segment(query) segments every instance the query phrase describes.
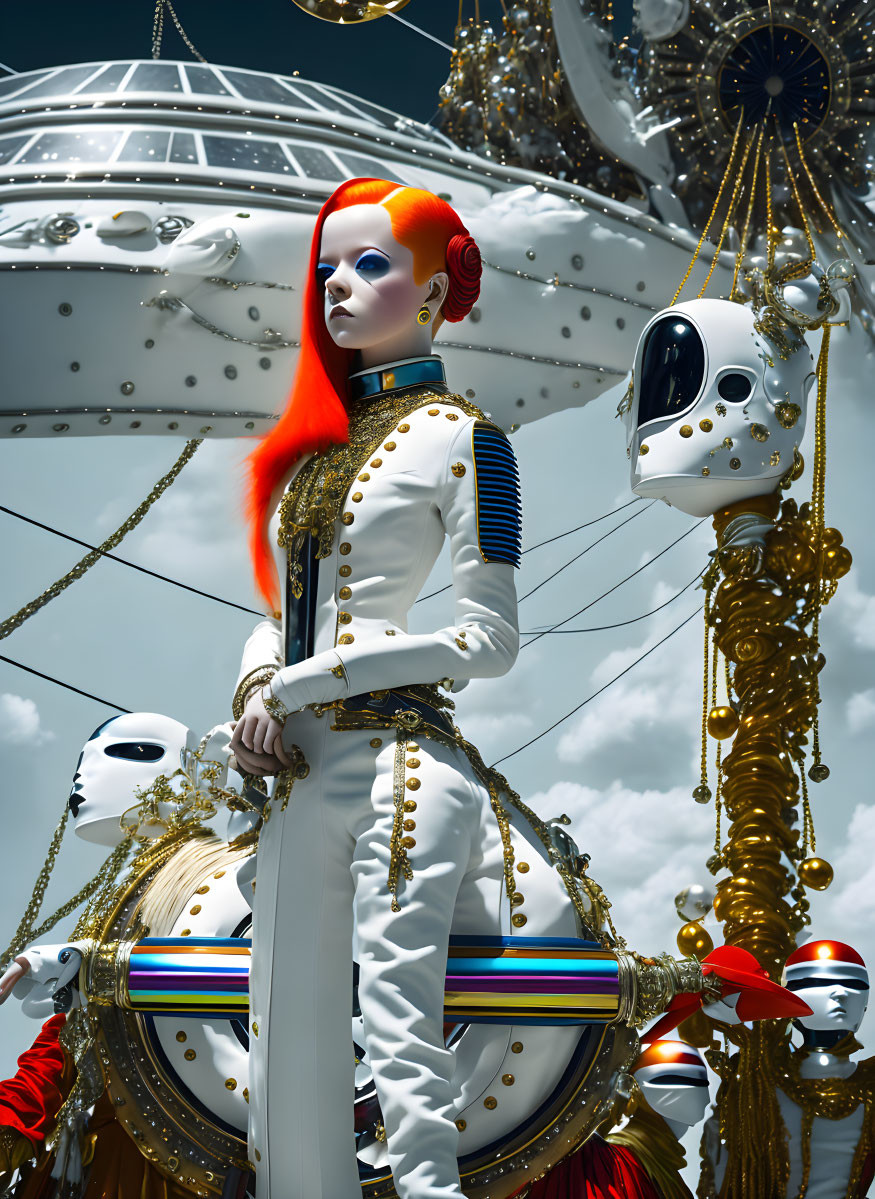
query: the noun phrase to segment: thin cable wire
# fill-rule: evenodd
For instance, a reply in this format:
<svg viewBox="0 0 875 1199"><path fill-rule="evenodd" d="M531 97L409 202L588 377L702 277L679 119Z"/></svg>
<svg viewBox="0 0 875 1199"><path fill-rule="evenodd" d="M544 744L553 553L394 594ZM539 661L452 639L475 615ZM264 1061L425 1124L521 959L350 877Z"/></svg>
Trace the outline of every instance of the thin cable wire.
<svg viewBox="0 0 875 1199"><path fill-rule="evenodd" d="M596 524L622 511L629 506L642 502L639 496L592 520L549 538L532 546L528 547L521 552L523 556L539 548ZM414 603L421 603L433 598L451 589L453 584L449 583L433 592L419 598Z"/></svg>
<svg viewBox="0 0 875 1199"><path fill-rule="evenodd" d="M664 644L700 613L704 610L701 604L696 610L617 675L548 727L525 743L493 763L489 769L494 768L525 750L551 732L603 693L611 686L618 681Z"/></svg>
<svg viewBox="0 0 875 1199"><path fill-rule="evenodd" d="M433 42L448 52L452 53L453 47L430 33L413 24L408 20L393 12L385 13L401 24L418 33L425 38Z"/></svg>
<svg viewBox="0 0 875 1199"><path fill-rule="evenodd" d="M695 583L701 579L703 572L699 572L692 580L667 600L652 610L633 618L603 626L595 626L577 629L563 629L555 628L544 630L534 630L522 633L521 636L535 636L542 632L548 635L563 635L599 632L627 626L641 621L661 611L677 600L682 595Z"/></svg>
<svg viewBox="0 0 875 1199"><path fill-rule="evenodd" d="M691 527L650 559L617 583L576 612L565 618L550 629L544 630L534 635L530 641L526 642L521 646L521 650L533 644L542 637L554 632L611 594L628 581L642 572L703 524L707 518L703 518Z"/></svg>
<svg viewBox="0 0 875 1199"><path fill-rule="evenodd" d="M575 556L549 575L527 593L519 598L518 603L521 603L529 598L545 585L554 579L566 569L604 541L613 534L652 507L656 500L652 500L649 504L642 507L600 537Z"/></svg>
<svg viewBox="0 0 875 1199"><path fill-rule="evenodd" d="M0 654L0 661L16 667L28 673L55 684L68 690L125 714L130 714L130 710L85 691L52 676L25 665L4 655Z"/></svg>
<svg viewBox="0 0 875 1199"><path fill-rule="evenodd" d="M550 544L574 533L592 526L622 511L632 505L642 503L641 497L637 496L609 512L557 535L553 536L526 548L521 552L525 555L545 545Z"/></svg>
<svg viewBox="0 0 875 1199"><path fill-rule="evenodd" d="M145 574L180 588L222 604L256 616L263 616L259 611L212 594L129 561L109 552L103 552L102 556ZM0 504L0 511L87 549L99 552L97 548L89 543Z"/></svg>

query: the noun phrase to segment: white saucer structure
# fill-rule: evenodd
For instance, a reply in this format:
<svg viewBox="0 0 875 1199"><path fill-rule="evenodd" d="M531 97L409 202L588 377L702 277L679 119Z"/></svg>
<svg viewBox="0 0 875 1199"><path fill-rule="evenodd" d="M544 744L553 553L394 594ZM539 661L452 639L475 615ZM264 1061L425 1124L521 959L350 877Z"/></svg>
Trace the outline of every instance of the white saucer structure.
<svg viewBox="0 0 875 1199"><path fill-rule="evenodd" d="M341 180L357 176L386 177L441 193L457 207L481 245L486 263L481 300L464 323L442 327L435 348L446 357L448 380L507 428L595 398L626 376L642 326L668 301L696 246L692 234L597 193L463 152L438 131L331 87L290 77L212 65L146 60L63 66L0 78L0 355L3 365L0 437L142 434L231 437L264 432L285 401L295 364L304 274L315 213Z"/></svg>

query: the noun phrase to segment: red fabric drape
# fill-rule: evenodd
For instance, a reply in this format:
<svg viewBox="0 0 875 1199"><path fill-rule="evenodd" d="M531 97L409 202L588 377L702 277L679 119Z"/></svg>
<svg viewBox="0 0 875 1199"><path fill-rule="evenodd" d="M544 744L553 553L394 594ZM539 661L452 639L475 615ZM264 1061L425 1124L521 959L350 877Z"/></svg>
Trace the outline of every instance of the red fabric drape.
<svg viewBox="0 0 875 1199"><path fill-rule="evenodd" d="M59 1043L59 1033L65 1022L64 1014L54 1016L45 1023L32 1046L18 1058L18 1070L13 1078L0 1082L0 1126L12 1129L29 1139L35 1148L39 1146L50 1129L65 1097L63 1078L65 1062L64 1052Z"/></svg>
<svg viewBox="0 0 875 1199"><path fill-rule="evenodd" d="M631 1152L626 1147L611 1145L598 1136L593 1136L573 1155L557 1166L544 1178L534 1184L529 1194L529 1199L660 1199L659 1193L644 1169Z"/></svg>

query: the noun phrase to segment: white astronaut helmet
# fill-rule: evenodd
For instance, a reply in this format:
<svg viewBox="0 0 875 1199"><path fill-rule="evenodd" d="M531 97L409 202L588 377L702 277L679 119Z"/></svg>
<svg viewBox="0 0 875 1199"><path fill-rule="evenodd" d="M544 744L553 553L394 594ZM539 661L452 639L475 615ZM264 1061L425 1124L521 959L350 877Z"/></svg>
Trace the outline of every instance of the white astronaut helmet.
<svg viewBox="0 0 875 1199"><path fill-rule="evenodd" d="M137 790L149 787L159 775L171 776L180 766L190 733L186 726L168 716L139 712L113 717L97 728L83 748L77 767L69 800L76 835L84 840L108 846L119 845L124 835L120 822L124 813L138 805ZM140 833L158 835L166 831L159 824L152 829L140 828ZM170 815L169 806L168 811L161 813L164 818Z"/></svg>
<svg viewBox="0 0 875 1199"><path fill-rule="evenodd" d="M808 394L815 377L812 354L800 331L784 325L774 339L763 328L750 306L720 299L695 299L658 312L644 329L635 356L632 402L625 411L632 488L638 495L659 498L694 516L706 516L739 500L771 493L792 467L804 432Z"/></svg>
<svg viewBox="0 0 875 1199"><path fill-rule="evenodd" d="M705 1062L699 1050L684 1042L674 1039L659 1039L650 1044L641 1054L632 1069L632 1073L647 1103L668 1122L678 1137L703 1119L710 1097L708 1076Z"/></svg>
<svg viewBox="0 0 875 1199"><path fill-rule="evenodd" d="M806 1045L826 1048L858 1030L867 1009L869 993L869 976L864 960L854 948L843 942L823 939L809 941L794 951L787 959L784 970L783 985L803 999L812 1010L810 1015L793 1020L795 1027L802 1033Z"/></svg>

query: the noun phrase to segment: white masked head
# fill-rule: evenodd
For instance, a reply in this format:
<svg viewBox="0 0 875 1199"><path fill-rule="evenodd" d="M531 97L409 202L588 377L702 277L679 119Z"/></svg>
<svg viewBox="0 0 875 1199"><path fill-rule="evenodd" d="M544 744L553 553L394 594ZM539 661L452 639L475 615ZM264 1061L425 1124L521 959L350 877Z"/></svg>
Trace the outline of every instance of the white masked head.
<svg viewBox="0 0 875 1199"><path fill-rule="evenodd" d="M783 985L793 991L811 1007L813 1014L793 1021L808 1043L826 1048L849 1033L854 1033L859 1029L868 1005L869 979L864 960L854 949L845 943L829 940L811 940L798 949L787 959L784 971Z"/></svg>
<svg viewBox="0 0 875 1199"><path fill-rule="evenodd" d="M677 1135L682 1135L686 1128L699 1123L703 1119L710 1097L706 1065L699 1050L680 1040L662 1039L654 1042L643 1051L632 1070L633 1075L649 1106L670 1123Z"/></svg>
<svg viewBox="0 0 875 1199"><path fill-rule="evenodd" d="M706 516L734 502L773 492L792 466L804 432L808 393L814 380L813 361L807 343L795 329L783 328L779 344L754 326L757 318L751 307L726 300L696 299L659 312L644 329L636 352L632 402L626 414L632 490L640 495L662 499L691 515Z"/></svg>
<svg viewBox="0 0 875 1199"><path fill-rule="evenodd" d="M149 787L160 774L170 776L179 768L188 733L187 728L176 720L155 713L131 713L112 718L99 727L84 746L73 781L69 804L73 816L76 835L87 841L110 846L118 845L124 836L119 822L123 814L137 804L136 790ZM141 829L141 833L159 835L165 830L160 826Z"/></svg>

